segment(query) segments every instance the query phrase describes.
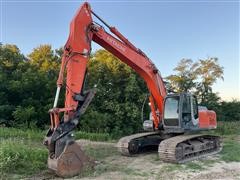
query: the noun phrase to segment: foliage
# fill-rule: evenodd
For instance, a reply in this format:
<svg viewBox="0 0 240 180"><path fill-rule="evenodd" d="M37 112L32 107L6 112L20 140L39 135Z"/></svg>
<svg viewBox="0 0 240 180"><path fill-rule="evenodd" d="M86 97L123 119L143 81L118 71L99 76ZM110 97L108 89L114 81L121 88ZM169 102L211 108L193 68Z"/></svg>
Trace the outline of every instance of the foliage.
<svg viewBox="0 0 240 180"><path fill-rule="evenodd" d="M44 45L34 49L32 53L30 54L28 59L21 54L19 49L14 45L0 45L0 78L2 83L0 85L0 123L10 127L12 126L17 127L38 127L43 128L49 119L47 111L52 105L53 100L58 68L59 64L59 55L55 54L49 45Z"/></svg>
<svg viewBox="0 0 240 180"><path fill-rule="evenodd" d="M217 110L216 108L216 112L218 112L218 116L220 120L225 121L239 121L240 123L240 101L234 100L233 98L233 100L228 102L224 101L220 102L218 108Z"/></svg>
<svg viewBox="0 0 240 180"><path fill-rule="evenodd" d="M210 57L205 59L201 59L194 63L191 59L182 59L174 69L176 73L172 75L165 77L168 82L167 87L169 91L172 90L176 92L190 92L194 94L198 97L198 101L200 105L207 106L208 109L213 110L217 113L218 120L223 120L236 121L240 120L240 106L239 101L234 100L230 102L222 101L218 94L218 93L212 91L212 87L215 82L219 79L223 79L223 68L218 62L218 58Z"/></svg>
<svg viewBox="0 0 240 180"><path fill-rule="evenodd" d="M217 58L213 58L212 57L205 59L201 59L198 61L194 63L191 59L182 59L174 69L174 71L177 73L166 77L166 79L170 85L168 86L168 90L172 90L176 92L191 92L195 94L198 98L201 104L209 106L213 105L214 106L216 102L220 100L220 99L217 95L217 94L212 92L212 86L219 78L223 79L223 67L219 65L218 60Z"/></svg>
<svg viewBox="0 0 240 180"><path fill-rule="evenodd" d="M219 65L218 60L218 58L214 58L208 58L204 60L200 59L198 69L197 67L196 72L199 76L198 77L202 81L198 82L197 91L197 93L202 104L207 104L209 101L209 94L213 93L212 92L212 86L219 78L223 80L223 67Z"/></svg>
<svg viewBox="0 0 240 180"><path fill-rule="evenodd" d="M33 52L28 55L31 61L30 62L31 64L36 65L39 69L40 71L47 72L53 71L54 74L55 69L59 67L58 66L60 62L60 58L56 55L55 55L53 50L52 49L50 45L41 45L38 47L33 49ZM59 54L59 51L55 51L58 52Z"/></svg>
<svg viewBox="0 0 240 180"><path fill-rule="evenodd" d="M83 117L80 122L80 128L86 131L102 132L106 132L111 133L115 137L119 135L133 133L139 131L141 128L142 121L141 118L141 107L147 91L144 81L134 72L126 65L121 62L114 56L108 52L104 50L99 50L93 54L91 59L88 65L87 88L91 88L97 85L97 94L94 99L86 113Z"/></svg>
<svg viewBox="0 0 240 180"><path fill-rule="evenodd" d="M170 87L168 87L168 90L180 93L181 92L188 92L192 90L196 87L196 83L195 81L197 77L197 75L195 72L198 67L198 63L192 63L194 62L190 59L182 59L174 69L174 70L176 73L175 75L171 75L166 77L166 80L168 80L170 84Z"/></svg>
<svg viewBox="0 0 240 180"><path fill-rule="evenodd" d="M62 48L53 50L50 45L41 45L33 50L26 58L16 45L0 44L0 79L2 83L0 85L0 125L9 127L24 128L22 127L43 129L49 126L49 118L48 111L52 106L55 94L56 81L58 74L61 56L63 52ZM115 56L104 50L99 50L92 54L88 66L87 80L85 90L92 88L97 86L97 93L95 97L86 112L81 118L79 126L81 131L78 135L85 136L84 132L105 134L100 139L106 140L110 136L115 138L124 135L138 132L142 129L141 108L146 95L148 91L144 82L131 68L120 61ZM183 59L174 70L177 74L168 76L171 88L178 92L187 91L196 92L202 104L216 111L219 119L224 121L229 120L233 121L240 120L240 106L239 101L226 102L221 100L217 93L211 92L211 86L215 83L217 79L222 78L223 69L218 63L217 58L209 58L202 60L195 62L189 59ZM64 97L64 89L62 89L60 97L59 107L63 107ZM149 109L146 105L144 111L145 117L148 117ZM89 138L97 139L100 137L91 134ZM200 91L206 93L199 93Z"/></svg>
<svg viewBox="0 0 240 180"><path fill-rule="evenodd" d="M27 121L22 125L27 125L28 128L30 128L31 119L35 116L36 112L35 113L35 108L31 106L32 107L24 107L18 106L13 113L13 116L16 121L15 122L19 124L23 124L22 123L23 120Z"/></svg>

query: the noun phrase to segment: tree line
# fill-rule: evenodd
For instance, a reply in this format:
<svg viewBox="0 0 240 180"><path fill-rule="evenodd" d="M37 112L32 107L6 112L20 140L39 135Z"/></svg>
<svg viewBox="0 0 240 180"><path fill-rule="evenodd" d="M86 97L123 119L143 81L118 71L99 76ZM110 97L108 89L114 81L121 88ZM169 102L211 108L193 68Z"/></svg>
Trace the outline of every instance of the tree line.
<svg viewBox="0 0 240 180"><path fill-rule="evenodd" d="M52 107L54 99L56 86L56 82L61 61L62 49L53 50L50 45L42 45L33 49L31 53L26 56L22 54L20 50L16 45L4 44L0 44L0 126L24 128L38 128L45 129L50 124L48 110ZM145 83L131 68L124 64L111 54L105 50L98 50L92 54L88 64L88 68L86 88L97 87L97 93L88 109L81 119L78 127L82 130L92 132L106 132L115 135L131 134L142 130L142 111L143 103L148 93ZM206 58L197 62L187 59L182 59L174 70L175 73L165 78L167 82L166 86L168 90L178 92L189 91L193 93L198 97L200 104L216 111L218 116L218 120L227 121L240 121L240 102L236 100L228 102L222 100L217 93L212 91L212 85L219 79L223 79L223 68L219 64L217 58ZM147 102L143 109L144 113L144 119L148 119L149 108ZM64 89L61 95L59 107L64 105Z"/></svg>

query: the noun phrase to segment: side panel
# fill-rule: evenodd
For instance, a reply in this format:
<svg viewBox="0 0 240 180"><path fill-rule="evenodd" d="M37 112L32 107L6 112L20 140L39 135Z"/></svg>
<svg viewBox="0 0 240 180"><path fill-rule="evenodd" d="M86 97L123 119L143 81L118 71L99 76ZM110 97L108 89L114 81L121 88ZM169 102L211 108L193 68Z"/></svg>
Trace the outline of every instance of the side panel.
<svg viewBox="0 0 240 180"><path fill-rule="evenodd" d="M199 113L199 128L202 129L202 128L207 129L216 129L217 125L216 114L214 111L208 110L200 110Z"/></svg>

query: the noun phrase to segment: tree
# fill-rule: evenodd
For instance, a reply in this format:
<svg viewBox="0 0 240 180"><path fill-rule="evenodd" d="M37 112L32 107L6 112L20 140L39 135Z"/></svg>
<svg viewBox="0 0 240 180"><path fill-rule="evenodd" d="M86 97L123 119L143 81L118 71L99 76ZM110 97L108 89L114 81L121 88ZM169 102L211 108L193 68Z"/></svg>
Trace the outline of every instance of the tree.
<svg viewBox="0 0 240 180"><path fill-rule="evenodd" d="M41 45L38 47L33 49L33 50L28 56L30 60L30 63L37 66L38 67L40 71L48 72L50 71L54 71L59 68L60 59L58 55L62 53L61 50L56 50L56 53L53 51L51 46L49 45ZM56 54L57 53L59 54Z"/></svg>
<svg viewBox="0 0 240 180"><path fill-rule="evenodd" d="M16 70L19 64L21 64L25 62L25 58L24 57L20 52L19 48L15 45L12 45L8 44L4 45L0 44L0 81L3 83L0 83L0 123L10 127L13 123L12 113L15 108L15 107L14 103L18 101L20 97L17 97L16 93L12 91L13 89L18 90L20 90L19 87L21 83L20 82L16 82L17 77L18 79L19 72L17 71Z"/></svg>
<svg viewBox="0 0 240 180"><path fill-rule="evenodd" d="M97 50L92 56L89 62L88 67L87 84L87 88L91 88L97 84L97 93L90 106L86 113L80 121L80 127L83 129L93 131L102 131L110 133L116 136L126 134L130 134L138 131L142 128L141 111L142 104L144 99L147 92L147 89L143 80L128 66L123 63L110 53L105 50Z"/></svg>
<svg viewBox="0 0 240 180"><path fill-rule="evenodd" d="M209 100L209 94L212 94L212 86L218 79L222 79L223 81L223 67L219 65L218 60L218 58L213 57L211 57L204 60L202 59L199 60L199 65L197 69L196 70L196 74L197 72L199 79L200 77L200 81L197 86L197 93L200 100L202 104L208 104Z"/></svg>
<svg viewBox="0 0 240 180"><path fill-rule="evenodd" d="M49 119L48 110L52 105L54 97L57 77L60 61L60 57L53 51L49 45L43 45L37 48L30 54L28 60L20 51L16 45L0 45L0 55L1 59L0 64L0 79L2 83L0 85L0 123L9 126L13 126L17 127L22 126L35 126L43 128L45 124L49 124Z"/></svg>
<svg viewBox="0 0 240 180"><path fill-rule="evenodd" d="M194 90L195 86L196 88L196 83L197 75L195 72L198 67L198 63L192 63L194 62L190 59L182 59L178 64L176 68L174 68L174 70L176 73L177 74L167 76L165 79L169 82L169 86L167 86L168 91L172 91L180 93L181 92L188 92Z"/></svg>
<svg viewBox="0 0 240 180"><path fill-rule="evenodd" d="M191 92L197 96L200 104L203 105L207 106L208 108L216 110L220 102L220 98L217 93L212 92L212 85L219 79L223 79L223 67L219 65L218 60L217 58L213 58L212 57L205 59L201 59L198 61L194 63L192 60L188 59L182 59L174 70L177 73L166 77L167 82L168 80L167 88L176 92Z"/></svg>

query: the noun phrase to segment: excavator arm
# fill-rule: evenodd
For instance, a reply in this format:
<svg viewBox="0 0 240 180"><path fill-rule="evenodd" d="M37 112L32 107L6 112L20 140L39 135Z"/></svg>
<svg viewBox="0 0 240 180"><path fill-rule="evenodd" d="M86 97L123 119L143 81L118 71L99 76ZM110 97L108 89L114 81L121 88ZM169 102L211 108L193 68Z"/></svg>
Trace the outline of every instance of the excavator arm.
<svg viewBox="0 0 240 180"><path fill-rule="evenodd" d="M94 96L96 91L93 89L85 91L84 86L85 77L87 69L87 63L90 57L92 40L97 43L117 57L123 62L129 66L139 74L144 80L149 90L149 98L154 121L154 128L158 129L161 123L163 111L163 104L166 94L166 90L162 79L157 68L153 63L141 50L137 48L122 35L115 27L111 27L92 11L90 6L88 3L84 3L80 8L71 22L70 27L70 33L67 41L64 47L61 66L57 83L57 89L53 108L49 110L51 121L51 126L43 143L49 148L49 157L48 166L61 176L71 176L79 173L80 169L74 166L79 163L74 162L76 158L72 158L72 165L69 161L70 157L65 157L66 152L69 152L70 147L76 144L72 138L71 133L78 123L80 117L85 111ZM66 80L65 104L65 108L58 108L57 105L61 88ZM72 148L72 154L80 159L84 156L79 147ZM99 20L110 30L111 34L106 31L104 27L93 21L93 16ZM60 121L60 113L64 114ZM89 158L85 157L85 161ZM68 161L67 165L65 161Z"/></svg>

